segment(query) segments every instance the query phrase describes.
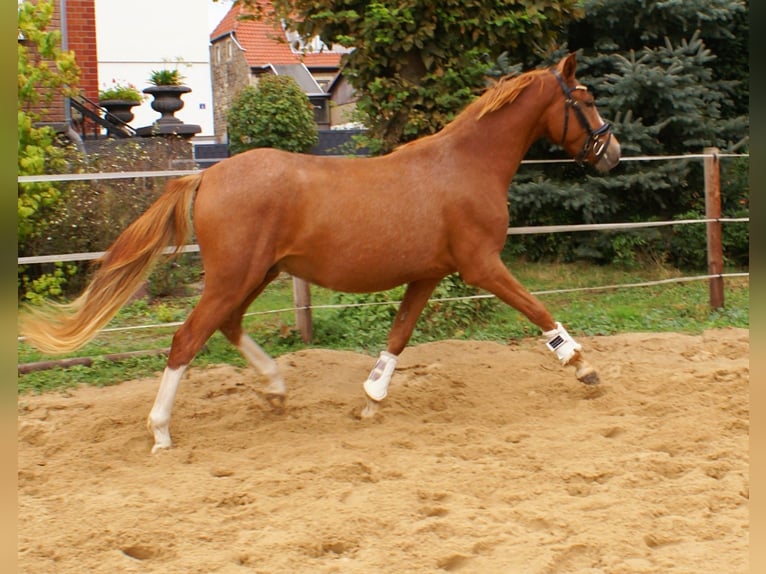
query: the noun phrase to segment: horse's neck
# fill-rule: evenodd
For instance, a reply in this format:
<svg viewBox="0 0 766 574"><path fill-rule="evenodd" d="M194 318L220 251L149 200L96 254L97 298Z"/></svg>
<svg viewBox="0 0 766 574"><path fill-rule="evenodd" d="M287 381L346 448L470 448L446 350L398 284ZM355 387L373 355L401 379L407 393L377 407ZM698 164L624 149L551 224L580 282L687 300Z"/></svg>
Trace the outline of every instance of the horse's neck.
<svg viewBox="0 0 766 574"><path fill-rule="evenodd" d="M497 171L498 175L510 181L522 160L533 143L544 136L542 121L547 104L544 97L537 97L533 94L522 93L517 99L497 110L480 117L481 100L473 104L440 134L447 140L452 141L467 154L466 158L474 168Z"/></svg>

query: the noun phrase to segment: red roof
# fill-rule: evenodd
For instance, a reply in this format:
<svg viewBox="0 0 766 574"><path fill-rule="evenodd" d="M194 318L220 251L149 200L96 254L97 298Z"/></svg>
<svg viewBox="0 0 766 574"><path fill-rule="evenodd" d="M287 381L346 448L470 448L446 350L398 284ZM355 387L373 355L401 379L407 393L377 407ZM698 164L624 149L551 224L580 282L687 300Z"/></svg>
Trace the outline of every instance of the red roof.
<svg viewBox="0 0 766 574"><path fill-rule="evenodd" d="M269 65L304 63L308 67L340 67L341 54L328 51L299 53L293 50L286 40L285 31L278 25L274 26L263 20L239 20L238 16L242 13L248 13L242 5L237 4L233 6L210 35L211 43L228 34L233 34L237 41L244 50L244 55L249 67L263 67ZM269 11L273 10L270 2L262 1L260 4Z"/></svg>

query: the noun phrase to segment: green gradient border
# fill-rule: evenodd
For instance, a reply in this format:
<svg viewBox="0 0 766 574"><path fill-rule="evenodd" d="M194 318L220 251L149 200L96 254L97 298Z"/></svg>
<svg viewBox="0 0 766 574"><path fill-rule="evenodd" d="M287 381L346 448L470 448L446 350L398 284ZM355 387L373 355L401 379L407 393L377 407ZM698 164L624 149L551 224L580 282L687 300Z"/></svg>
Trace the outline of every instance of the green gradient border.
<svg viewBox="0 0 766 574"><path fill-rule="evenodd" d="M16 49L17 27L12 26L17 20L16 6L5 1L0 23L0 37L2 41L2 52L8 56L0 59L0 77L5 77L7 82L0 82L0 123L2 130L0 141L0 185L2 206L0 210L0 231L4 248L0 251L2 259L2 276L0 300L2 307L0 332L4 333L0 358L0 444L0 492L2 496L2 511L0 515L0 531L2 535L0 547L0 563L4 572L17 572L17 512L16 387L17 380L16 353L16 315L17 311L15 282L17 249L16 218L17 208L13 200L12 190L16 187L17 161L17 141L16 102L15 77Z"/></svg>
<svg viewBox="0 0 766 574"><path fill-rule="evenodd" d="M766 521L766 453L763 448L766 441L766 421L763 416L766 403L766 356L761 350L766 339L764 328L764 318L766 314L766 284L764 280L764 266L766 254L754 246L763 245L766 232L763 226L766 203L763 192L766 185L766 165L762 162L766 133L766 79L763 73L763 63L760 59L764 52L764 38L759 34L766 19L766 7L762 1L750 2L750 117L751 123L750 202L750 311L750 395L751 399L750 422L750 572L766 572Z"/></svg>

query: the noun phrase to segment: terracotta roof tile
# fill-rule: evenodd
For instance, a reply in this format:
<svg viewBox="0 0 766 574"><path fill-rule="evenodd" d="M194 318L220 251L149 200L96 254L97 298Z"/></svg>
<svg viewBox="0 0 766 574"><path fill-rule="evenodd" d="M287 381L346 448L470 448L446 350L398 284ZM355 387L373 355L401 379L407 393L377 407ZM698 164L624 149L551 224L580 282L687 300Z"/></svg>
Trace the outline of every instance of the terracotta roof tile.
<svg viewBox="0 0 766 574"><path fill-rule="evenodd" d="M234 5L210 35L211 43L231 32L244 50L245 59L251 67L263 67L269 65L304 63L308 67L340 67L341 54L332 52L310 52L300 53L293 51L287 42L284 32L279 26L274 26L262 20L239 20L238 16L246 10L242 5ZM264 1L259 3L267 9L271 9L271 3Z"/></svg>

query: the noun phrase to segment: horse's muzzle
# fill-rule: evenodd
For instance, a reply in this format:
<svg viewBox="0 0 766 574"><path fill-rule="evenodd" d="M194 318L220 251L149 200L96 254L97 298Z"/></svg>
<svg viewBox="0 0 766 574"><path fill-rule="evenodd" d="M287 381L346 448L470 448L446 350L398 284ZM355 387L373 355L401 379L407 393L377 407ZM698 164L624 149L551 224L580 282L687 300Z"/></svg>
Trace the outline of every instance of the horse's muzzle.
<svg viewBox="0 0 766 574"><path fill-rule="evenodd" d="M613 136L608 139L606 143L606 149L602 151L599 149L600 156L594 166L600 172L604 173L609 171L619 163L621 156L621 148L618 140Z"/></svg>

